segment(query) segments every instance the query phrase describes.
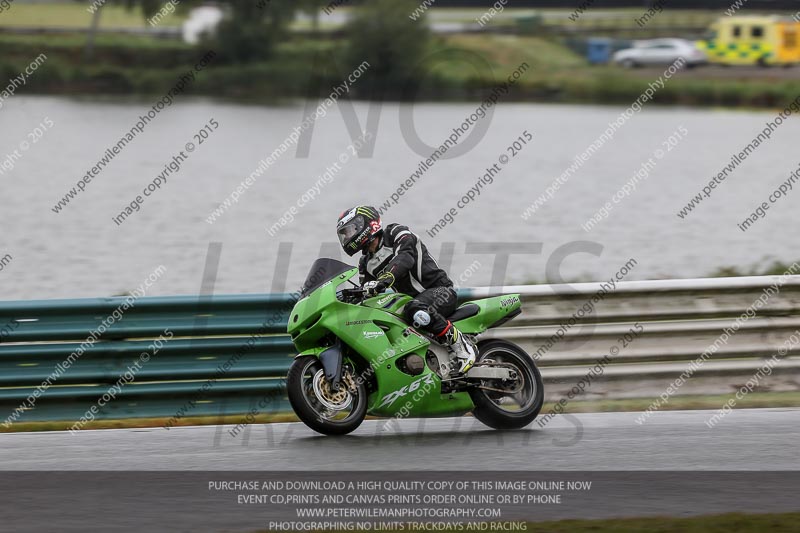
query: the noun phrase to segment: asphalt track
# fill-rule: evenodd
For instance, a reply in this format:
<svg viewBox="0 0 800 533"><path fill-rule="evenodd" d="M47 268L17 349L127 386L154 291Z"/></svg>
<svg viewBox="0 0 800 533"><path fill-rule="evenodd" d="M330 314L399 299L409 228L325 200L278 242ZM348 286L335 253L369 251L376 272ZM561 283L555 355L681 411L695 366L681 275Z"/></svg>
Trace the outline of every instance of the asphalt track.
<svg viewBox="0 0 800 533"><path fill-rule="evenodd" d="M94 431L0 434L1 470L201 470L243 471L266 470L533 470L613 471L624 470L800 470L800 409L735 409L713 428L705 426L713 411L658 411L642 425L636 424L637 413L604 413L557 416L541 429L535 422L522 431L504 432L490 430L471 417L397 421L369 420L349 436L337 438L320 436L301 424L255 425L231 436L232 426L105 430Z"/></svg>
<svg viewBox="0 0 800 533"><path fill-rule="evenodd" d="M581 414L555 417L543 428L534 423L525 430L510 432L491 431L470 417L401 421L387 427L385 421L367 421L352 435L339 438L321 437L299 424L257 425L232 437L229 427L196 427L90 431L0 434L0 529L11 531L208 531L251 532L272 528L271 521L298 520L296 506L267 504L243 505L236 493L210 489L211 480L433 480L484 480L592 481L591 490L563 492L560 503L524 503L502 506L502 520L543 520L645 516L682 516L734 512L755 513L800 511L800 453L800 409L761 409L732 411L713 429L705 425L713 411L659 412L639 426L636 413ZM476 506L452 504L433 508L469 510Z"/></svg>

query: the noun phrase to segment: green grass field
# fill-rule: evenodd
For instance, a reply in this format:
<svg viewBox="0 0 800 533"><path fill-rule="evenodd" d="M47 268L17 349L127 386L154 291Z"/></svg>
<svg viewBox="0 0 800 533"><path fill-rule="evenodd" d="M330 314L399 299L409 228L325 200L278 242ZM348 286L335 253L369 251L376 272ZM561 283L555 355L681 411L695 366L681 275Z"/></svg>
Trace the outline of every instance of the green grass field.
<svg viewBox="0 0 800 533"><path fill-rule="evenodd" d="M88 28L91 22L92 16L87 8L89 2L73 3L41 4L22 4L16 3L8 10L0 15L0 27L53 27ZM120 28L143 28L148 26L144 16L140 8L128 10L123 6L112 4L103 7L100 20L100 27L105 29ZM174 13L161 19L159 26L178 26L184 20L185 15Z"/></svg>
<svg viewBox="0 0 800 533"><path fill-rule="evenodd" d="M544 27L563 26L579 28L625 27L636 28L635 19L643 14L645 8L605 9L590 7L574 21L568 18L574 11L566 9L553 9L507 8L495 15L487 22L488 26L512 26L529 21L537 16ZM87 8L89 1L69 3L16 4L0 17L0 26L84 27L89 25L91 15ZM666 10L647 23L654 28L674 27L706 27L725 14L711 10ZM114 4L103 7L100 26L107 28L127 28L144 27L146 23L139 7L128 10L123 6ZM473 23L488 11L489 7L485 8L438 8L434 5L428 12L430 21L436 23ZM176 13L170 14L161 21L162 26L178 26L185 18L187 11L179 9ZM320 29L335 29L341 27L341 19L332 20L323 13L319 19ZM295 29L307 30L311 28L309 19L299 19L294 25ZM346 15L353 10L347 6L342 6L335 12Z"/></svg>
<svg viewBox="0 0 800 533"><path fill-rule="evenodd" d="M766 533L787 533L799 531L800 513L770 514L748 514L732 513L728 514L685 518L659 517L599 520L572 520L541 522L528 522L524 531L528 533ZM399 530L381 530L385 533L399 533ZM263 530L259 533L266 533L270 530ZM337 533L334 529L331 533Z"/></svg>
<svg viewBox="0 0 800 533"><path fill-rule="evenodd" d="M660 68L628 70L612 66L590 66L581 52L574 52L563 38L551 35L453 34L434 36L429 47L427 70L415 99L429 101L478 100L525 61L529 67L505 100L558 103L630 104L664 71ZM43 35L0 34L0 77L13 78L34 58L44 52L49 60L25 87L28 94L121 94L158 95L171 86L178 74L211 45L194 48L179 40L117 34L98 34L93 61L84 60L85 31L91 20L85 4L21 4L0 15L0 24L75 27L75 34ZM344 60L344 41L323 32L317 35L293 35L279 44L272 59L257 63L237 64L218 59L208 73L190 89L195 94L264 102L308 93L309 78L319 78L318 87L336 86L349 71ZM800 82L794 69L734 69L704 68L680 73L655 95L651 105L665 105L780 108L800 94ZM105 7L100 25L107 28L145 27L143 14L112 5ZM432 21L473 16L482 10L433 10ZM319 64L319 51L330 51L335 61L324 60L332 67L323 72L310 72L310 65ZM545 23L564 18L570 12L543 10ZM497 20L524 17L528 11L507 9ZM182 15L173 15L162 22L162 26L178 24ZM393 93L383 95L389 99L402 98L401 86ZM355 98L369 98L358 86L353 90ZM615 16L631 16L625 9Z"/></svg>

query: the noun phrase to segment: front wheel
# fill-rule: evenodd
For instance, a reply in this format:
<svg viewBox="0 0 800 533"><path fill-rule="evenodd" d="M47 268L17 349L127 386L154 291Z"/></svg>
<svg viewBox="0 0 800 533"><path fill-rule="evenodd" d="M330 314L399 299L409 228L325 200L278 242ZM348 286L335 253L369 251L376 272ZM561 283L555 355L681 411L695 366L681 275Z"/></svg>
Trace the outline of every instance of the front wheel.
<svg viewBox="0 0 800 533"><path fill-rule="evenodd" d="M314 356L303 356L296 359L290 368L287 378L287 390L290 403L297 416L310 428L325 435L343 435L354 431L366 417L367 397L364 384L355 380L350 369L344 368L338 391L333 391L327 379L321 362Z"/></svg>
<svg viewBox="0 0 800 533"><path fill-rule="evenodd" d="M540 373L531 357L520 347L510 342L498 339L492 339L479 344L478 361L498 363L515 367L517 379L508 383L489 382L470 391L470 395L475 405L473 416L484 424L495 429L517 429L522 428L533 422L543 406L544 388Z"/></svg>

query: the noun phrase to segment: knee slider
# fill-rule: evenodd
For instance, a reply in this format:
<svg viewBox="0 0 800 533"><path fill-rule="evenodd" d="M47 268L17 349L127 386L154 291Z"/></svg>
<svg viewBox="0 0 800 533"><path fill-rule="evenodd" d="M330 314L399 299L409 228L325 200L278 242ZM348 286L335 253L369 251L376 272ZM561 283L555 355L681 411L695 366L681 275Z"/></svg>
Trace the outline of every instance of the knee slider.
<svg viewBox="0 0 800 533"><path fill-rule="evenodd" d="M426 326L430 324L431 318L428 312L424 310L419 310L414 313L413 318L413 324L415 327Z"/></svg>
<svg viewBox="0 0 800 533"><path fill-rule="evenodd" d="M402 311L404 317L406 321L410 323L414 321L414 314L425 307L419 302L413 300L406 304Z"/></svg>

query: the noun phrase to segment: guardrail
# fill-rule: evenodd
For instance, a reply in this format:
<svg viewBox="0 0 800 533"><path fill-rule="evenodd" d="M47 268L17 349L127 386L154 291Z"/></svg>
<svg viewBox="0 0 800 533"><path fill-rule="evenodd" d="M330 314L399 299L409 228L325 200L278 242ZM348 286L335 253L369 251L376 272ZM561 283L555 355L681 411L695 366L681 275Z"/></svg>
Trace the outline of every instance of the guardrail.
<svg viewBox="0 0 800 533"><path fill-rule="evenodd" d="M99 402L96 419L209 416L244 414L254 408L262 412L287 411L282 381L292 360L293 346L284 332L292 301L289 295L245 295L204 297L141 297L125 310L126 298L0 302L0 422L77 420ZM735 334L697 369L680 394L731 392L758 369L800 325L800 276L620 282L610 291L600 283L462 289L462 299L475 299L498 293L522 293L523 315L488 334L516 342L536 357L544 378L548 400L563 397L614 345L619 348L582 398L651 397L658 394L760 298L765 299L758 312L740 323ZM771 390L796 389L796 377L800 370L800 348L792 348L776 367L767 385ZM641 332L623 347L620 341L638 322ZM588 307L593 309L580 320L571 320L577 310ZM156 349L153 342L168 331L170 336ZM545 351L539 349L556 335L558 340ZM148 361L131 371L144 352Z"/></svg>
<svg viewBox="0 0 800 533"><path fill-rule="evenodd" d="M124 382L112 401L106 402L96 415L97 419L171 417L184 408L186 416L246 413L251 408L250 403L277 389L289 366L292 344L284 330L292 305L289 295L243 295L211 297L141 297L124 311L125 298L114 298L0 303L0 423L17 412L16 421L77 420L121 379L142 353L156 351L150 344L168 330L171 337L135 374L133 380ZM287 410L281 402L271 402L275 409ZM45 390L36 397L37 388Z"/></svg>
<svg viewBox="0 0 800 533"><path fill-rule="evenodd" d="M688 368L692 367L692 376L677 394L722 394L734 392L780 349L788 337L800 330L800 276L758 276L750 277L620 282L595 305L592 315L567 331L563 338L536 358L546 384L546 400L560 399L605 356L611 356L600 377L592 376L592 386L585 390L580 399L655 397L659 395ZM582 283L573 285L555 285L504 287L503 292L522 293L523 313L505 328L488 333L517 343L534 355L585 304L601 291L601 283ZM800 372L800 346L791 346L773 369L773 374L758 384L761 391L797 390L797 377ZM622 338L638 322L643 330L630 341ZM472 298L500 292L491 289L473 289ZM725 329L735 325L735 333L718 342ZM718 347L697 365L699 358L716 342ZM742 316L752 305L754 316Z"/></svg>

